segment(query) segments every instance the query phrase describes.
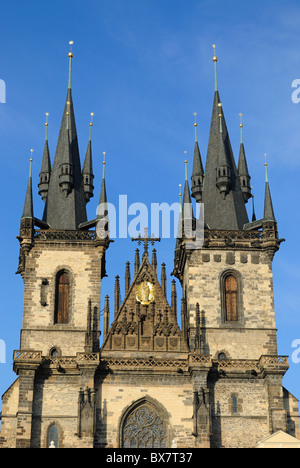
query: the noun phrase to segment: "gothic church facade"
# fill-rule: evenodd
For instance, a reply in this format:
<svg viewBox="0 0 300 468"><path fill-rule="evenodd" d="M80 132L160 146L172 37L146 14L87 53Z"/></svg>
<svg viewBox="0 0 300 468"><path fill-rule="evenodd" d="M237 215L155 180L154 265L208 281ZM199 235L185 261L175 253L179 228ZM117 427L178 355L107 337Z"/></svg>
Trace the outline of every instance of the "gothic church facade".
<svg viewBox="0 0 300 468"><path fill-rule="evenodd" d="M14 368L17 378L3 396L0 439L0 447L33 448L143 448L185 448L256 447L261 440L279 431L300 439L298 401L282 385L282 379L289 367L287 356L278 356L273 293L272 260L282 241L279 237L267 176L265 188L264 218L249 221L245 205L252 196L244 145L241 140L238 166L235 162L216 80L205 170L196 136L191 190L186 176L179 224L193 228L196 223L190 197L204 204L204 238L202 248L192 249L193 235L185 228L174 246L174 276L182 285L181 307L178 311L176 281L172 280L170 305L166 297L167 281L165 264L158 273L156 250L148 251L155 241L146 231L137 241L144 248L134 250L134 272L127 263L125 277L125 299L120 301L120 280L116 276L113 315L109 297L105 296L103 338L100 348L100 289L109 255L109 220L104 212L91 221L87 219L86 205L94 195L91 138L82 169L79 154L71 85L71 53L68 91L54 160L52 166L46 137L38 188L46 207L42 219L36 218L33 211L32 176L30 172L19 236L20 251L18 272L24 280L24 310L19 349L14 352ZM101 206L107 203L104 165L100 199Z"/></svg>

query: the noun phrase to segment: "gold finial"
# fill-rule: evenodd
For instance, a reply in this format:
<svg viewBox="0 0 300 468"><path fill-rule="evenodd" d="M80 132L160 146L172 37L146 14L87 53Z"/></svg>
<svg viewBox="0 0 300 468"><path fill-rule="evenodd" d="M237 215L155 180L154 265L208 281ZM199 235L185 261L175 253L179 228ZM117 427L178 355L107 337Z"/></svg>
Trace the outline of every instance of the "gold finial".
<svg viewBox="0 0 300 468"><path fill-rule="evenodd" d="M213 61L216 62L218 61L218 59L216 55L216 45L211 46L213 47L214 51Z"/></svg>
<svg viewBox="0 0 300 468"><path fill-rule="evenodd" d="M182 187L180 183L179 185L179 193L180 191L179 195L180 209L180 215L182 211L182 192L181 187Z"/></svg>
<svg viewBox="0 0 300 468"><path fill-rule="evenodd" d="M268 167L267 160L267 155L266 153L264 154L265 160L265 164L264 162L265 170L265 179L267 183L268 181L268 174L267 165Z"/></svg>
<svg viewBox="0 0 300 468"><path fill-rule="evenodd" d="M106 152L103 152L103 173L102 177L104 180L105 176L105 166L106 162L105 160L106 156Z"/></svg>
<svg viewBox="0 0 300 468"><path fill-rule="evenodd" d="M187 159L186 159L185 160L185 178L186 182L188 180L187 173L187 163L188 163ZM188 151L184 151L185 155L185 158L186 158L187 152Z"/></svg>
<svg viewBox="0 0 300 468"><path fill-rule="evenodd" d="M197 136L197 118L196 120L197 116L197 113L196 112L193 114L195 118L194 128L195 126L195 139L196 143L198 141Z"/></svg>
<svg viewBox="0 0 300 468"><path fill-rule="evenodd" d="M197 120L196 122L197 113L196 112L193 114L195 118L195 121L194 126L197 127Z"/></svg>
<svg viewBox="0 0 300 468"><path fill-rule="evenodd" d="M68 53L69 58L73 58L72 45L73 47L74 41L69 41L70 49L69 55Z"/></svg>
<svg viewBox="0 0 300 468"><path fill-rule="evenodd" d="M89 115L91 115L91 120L90 125L92 128L93 124L92 122L94 114L93 112Z"/></svg>
<svg viewBox="0 0 300 468"><path fill-rule="evenodd" d="M32 155L34 150L32 149L31 148L30 153L31 153L30 162L34 161L33 160Z"/></svg>
<svg viewBox="0 0 300 468"><path fill-rule="evenodd" d="M90 127L89 140L91 140L91 136L92 132L93 122L92 123L94 114L93 112L89 115L91 115Z"/></svg>
<svg viewBox="0 0 300 468"><path fill-rule="evenodd" d="M219 116L218 114L220 121L220 133L223 133L222 116L223 118L222 109L222 104L220 103L218 103L219 112Z"/></svg>
<svg viewBox="0 0 300 468"><path fill-rule="evenodd" d="M220 119L223 115L222 114L222 106L221 101L220 103L218 103L219 113L219 117Z"/></svg>
<svg viewBox="0 0 300 468"><path fill-rule="evenodd" d="M239 114L240 118L240 127L243 128L242 118L243 114L241 113Z"/></svg>
<svg viewBox="0 0 300 468"><path fill-rule="evenodd" d="M49 114L48 112L44 115L46 115L46 120L45 124L46 130L46 141L48 138L48 120Z"/></svg>
<svg viewBox="0 0 300 468"><path fill-rule="evenodd" d="M69 116L70 114L69 109L70 111L70 101L68 101L66 102L67 106L67 110L66 115Z"/></svg>
<svg viewBox="0 0 300 468"><path fill-rule="evenodd" d="M240 142L242 145L243 141L243 125L242 118L243 114L241 113L239 114L240 118L240 127L241 131L240 138Z"/></svg>

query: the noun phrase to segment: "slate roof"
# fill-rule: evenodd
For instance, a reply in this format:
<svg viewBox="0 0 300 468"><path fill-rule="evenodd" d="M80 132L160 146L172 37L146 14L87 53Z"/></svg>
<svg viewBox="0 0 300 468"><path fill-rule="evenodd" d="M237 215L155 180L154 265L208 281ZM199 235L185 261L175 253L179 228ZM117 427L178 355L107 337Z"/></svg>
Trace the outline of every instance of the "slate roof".
<svg viewBox="0 0 300 468"><path fill-rule="evenodd" d="M243 229L243 226L249 222L243 195L241 188L230 140L224 115L224 110L222 110L222 127L223 145L224 151L222 158L226 157L226 162L230 168L231 182L231 186L228 193L225 198L223 196L216 185L216 171L218 164L219 150L220 126L219 109L218 105L221 101L218 91L215 91L212 114L209 139L206 162L203 188L204 218L205 223L210 229L233 230Z"/></svg>
<svg viewBox="0 0 300 468"><path fill-rule="evenodd" d="M78 144L72 93L71 87L69 88L67 94L56 151L49 185L49 189L43 217L43 221L48 223L51 229L68 230L76 230L80 224L87 221L85 194L83 188L81 167ZM60 165L64 162L66 154L70 156L73 167L73 174L74 186L66 198L62 191L59 184ZM69 112L69 141L66 137L67 121L67 112Z"/></svg>

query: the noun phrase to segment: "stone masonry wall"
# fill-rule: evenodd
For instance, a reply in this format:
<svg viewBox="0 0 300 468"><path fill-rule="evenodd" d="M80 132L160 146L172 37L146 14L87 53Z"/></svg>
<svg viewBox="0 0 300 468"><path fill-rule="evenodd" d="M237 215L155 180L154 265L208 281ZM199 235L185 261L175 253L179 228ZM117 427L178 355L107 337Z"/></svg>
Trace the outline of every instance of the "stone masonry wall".
<svg viewBox="0 0 300 468"><path fill-rule="evenodd" d="M191 380L189 376L164 373L160 375L152 372L147 373L130 371L127 373L115 373L104 376L100 375L96 387L99 388L97 405L98 409L98 428L96 438L96 444L100 447L119 447L119 428L121 418L125 410L135 402L146 396L165 409L169 418L169 425L171 429L170 440L176 439L178 447L194 447L195 441L192 435L193 425L192 419L193 413L193 390Z"/></svg>
<svg viewBox="0 0 300 468"><path fill-rule="evenodd" d="M185 265L183 288L187 301L191 327L195 327L195 310L198 301L205 325L206 352L215 357L219 352L225 350L232 359L257 359L264 354L277 354L273 290L272 264L267 254L261 252L214 250L203 250L194 250ZM222 320L220 280L222 274L228 270L235 271L240 279L241 291L240 304L241 320L237 323L226 323Z"/></svg>
<svg viewBox="0 0 300 468"><path fill-rule="evenodd" d="M25 277L23 326L21 336L21 349L32 349L42 351L43 355L47 355L52 347L59 347L63 355L71 356L84 350L85 335L87 324L88 300L92 300L92 308L97 307L99 316L100 304L101 260L103 252L101 247L95 247L93 243L87 243L78 245L63 243L53 243L49 244L40 242L30 251L26 260L26 266ZM54 323L55 293L55 286L56 274L63 269L69 270L71 280L70 295L70 323L62 325ZM41 305L42 299L46 305Z"/></svg>

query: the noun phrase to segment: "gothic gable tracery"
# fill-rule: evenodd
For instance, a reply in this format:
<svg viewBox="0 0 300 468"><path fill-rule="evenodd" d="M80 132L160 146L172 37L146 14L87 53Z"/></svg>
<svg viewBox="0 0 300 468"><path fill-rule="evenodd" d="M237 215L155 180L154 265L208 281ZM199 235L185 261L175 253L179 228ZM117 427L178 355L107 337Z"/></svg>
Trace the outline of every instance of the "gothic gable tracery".
<svg viewBox="0 0 300 468"><path fill-rule="evenodd" d="M176 352L187 351L187 346L177 321L176 310L172 310L167 300L165 290L165 286L161 285L157 277L156 269L156 265L150 263L147 253L144 253L142 263L137 270L133 281L128 290L124 300L116 314L103 345L102 351L119 351L123 350L138 351L171 351Z"/></svg>

